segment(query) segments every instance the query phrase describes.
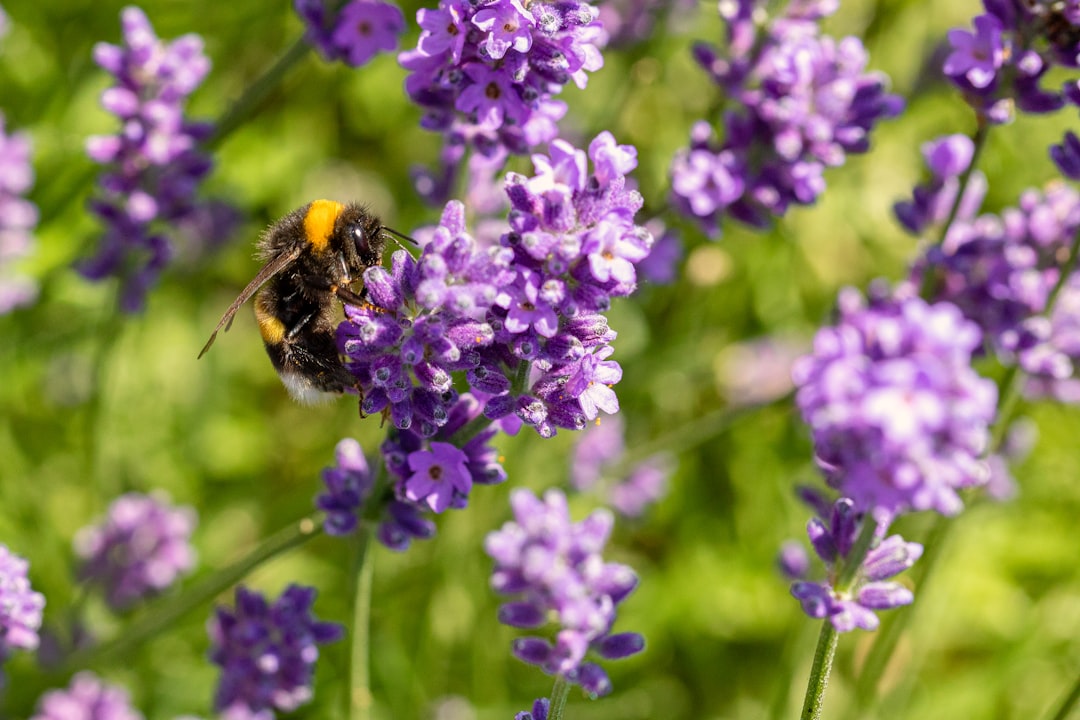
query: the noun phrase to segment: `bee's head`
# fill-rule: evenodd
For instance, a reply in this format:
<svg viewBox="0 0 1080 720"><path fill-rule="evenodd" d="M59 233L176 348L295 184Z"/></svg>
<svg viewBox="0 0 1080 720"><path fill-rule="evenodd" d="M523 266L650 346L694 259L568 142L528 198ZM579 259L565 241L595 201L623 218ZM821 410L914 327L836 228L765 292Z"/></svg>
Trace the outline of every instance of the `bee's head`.
<svg viewBox="0 0 1080 720"><path fill-rule="evenodd" d="M382 232L382 225L379 219L360 205L351 204L344 207L335 224L335 232L340 234L343 243L352 247L361 265L366 268L380 263L385 247L386 239Z"/></svg>

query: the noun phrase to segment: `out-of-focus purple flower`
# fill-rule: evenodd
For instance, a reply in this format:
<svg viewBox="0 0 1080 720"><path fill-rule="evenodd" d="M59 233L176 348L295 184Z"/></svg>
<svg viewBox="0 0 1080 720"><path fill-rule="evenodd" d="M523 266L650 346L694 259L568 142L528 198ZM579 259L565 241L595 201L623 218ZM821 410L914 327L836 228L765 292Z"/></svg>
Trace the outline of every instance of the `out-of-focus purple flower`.
<svg viewBox="0 0 1080 720"><path fill-rule="evenodd" d="M339 441L335 451L335 465L324 469L322 475L326 490L316 498L316 507L326 513L324 528L328 535L341 536L349 534L356 529L362 508L372 489L374 480L362 448L356 440L349 438Z"/></svg>
<svg viewBox="0 0 1080 720"><path fill-rule="evenodd" d="M1052 159L1064 176L1072 180L1080 180L1080 138L1071 131L1067 131L1060 144L1052 145L1049 150Z"/></svg>
<svg viewBox="0 0 1080 720"><path fill-rule="evenodd" d="M105 519L98 524L82 528L74 538L75 551L82 561L78 577L102 588L108 605L115 610L125 610L141 600L161 592L193 569L196 556L190 540L198 518L191 507L174 507L162 493L149 494L129 493L119 497L110 504Z"/></svg>
<svg viewBox="0 0 1080 720"><path fill-rule="evenodd" d="M979 347L981 332L953 303L941 302L931 306L918 297L875 290L867 303L856 290L845 289L839 297L839 322L816 333L813 353L798 360L793 369L797 403L812 434L816 461L832 487L853 501L856 511L870 513L881 522L903 511L932 509L949 515L963 508L957 489L987 482L987 468L980 458L988 443L988 429L996 411L997 391L993 382L978 375L971 367L972 352Z"/></svg>
<svg viewBox="0 0 1080 720"><path fill-rule="evenodd" d="M759 337L730 345L718 355L714 364L717 383L722 390L728 403L733 406L746 406L767 403L782 397L792 389L791 369L796 359L807 351L809 344L808 340L782 335Z"/></svg>
<svg viewBox="0 0 1080 720"><path fill-rule="evenodd" d="M50 690L39 699L36 713L30 720L138 720L143 720L143 715L132 706L127 691L120 687L106 683L90 672L81 672L73 677L67 689L63 690Z"/></svg>
<svg viewBox="0 0 1080 720"><path fill-rule="evenodd" d="M421 126L445 135L441 171L420 173L422 179L455 177L472 151L502 166L508 154L525 154L533 148L555 140L557 133L555 121L565 113L565 106L554 98L568 81L584 88L588 75L602 66L600 48L605 38L593 6L583 1L531 4L515 0L493 0L483 3L441 0L436 9L422 9L416 14L421 31L416 48L399 54L399 61L410 74L406 81L406 92L426 113ZM434 203L446 203L452 182L424 182L424 196Z"/></svg>
<svg viewBox="0 0 1080 720"><path fill-rule="evenodd" d="M398 38L405 30L404 16L399 8L394 4L377 0L352 0L338 10L332 10L325 0L294 0L294 8L305 24L307 41L329 62L341 61L352 67L359 67L365 64L380 52L393 51L397 46Z"/></svg>
<svg viewBox="0 0 1080 720"><path fill-rule="evenodd" d="M802 580L807 574L809 570L809 557L803 545L797 541L789 540L782 545L777 557L777 567L786 578L793 580Z"/></svg>
<svg viewBox="0 0 1080 720"><path fill-rule="evenodd" d="M875 522L869 516L861 515L850 500L844 498L836 502L827 520L813 518L806 527L814 550L826 564L827 578L820 582L797 581L791 587L791 592L810 617L829 620L838 632L849 632L857 627L867 630L875 630L880 622L875 612L912 603L914 596L908 588L890 579L913 565L923 552L921 545L904 541L898 534L881 539L886 526L878 524L874 543L848 587L838 588L836 582L864 522Z"/></svg>
<svg viewBox="0 0 1080 720"><path fill-rule="evenodd" d="M29 564L26 560L14 554L4 545L0 544L0 662L7 658L13 649L32 650L37 648L40 640L38 632L41 626L45 599L43 595L33 590L27 575Z"/></svg>
<svg viewBox="0 0 1080 720"><path fill-rule="evenodd" d="M653 218L644 225L653 237L654 241L649 253L636 267L642 280L657 285L667 285L672 283L679 277L679 265L683 259L684 251L681 235L676 229L666 227L661 220Z"/></svg>
<svg viewBox="0 0 1080 720"><path fill-rule="evenodd" d="M33 241L32 232L38 221L38 208L23 197L33 185L34 173L31 161L31 147L29 135L22 132L6 133L4 125L6 120L0 112L0 315L5 314L16 308L30 304L37 298L37 282L17 272L17 263L31 253Z"/></svg>
<svg viewBox="0 0 1080 720"><path fill-rule="evenodd" d="M610 0L600 5L598 19L609 39L607 44L612 47L622 47L642 42L665 31L675 34L680 30L688 29L694 19L698 3L694 0L670 0L666 2L656 2L656 0Z"/></svg>
<svg viewBox="0 0 1080 720"><path fill-rule="evenodd" d="M974 142L965 135L955 134L938 138L924 144L921 150L931 174L930 180L915 187L912 199L894 203L894 213L903 226L915 235L921 235L947 221L959 191L960 177L970 166L974 152ZM976 171L970 174L962 199L952 220L953 225L971 221L979 210L987 189L985 176Z"/></svg>
<svg viewBox="0 0 1080 720"><path fill-rule="evenodd" d="M742 3L720 3L720 14L727 24L727 46L723 52L703 43L694 49L695 58L732 102L722 119L723 137L718 140L711 125L701 121L692 129L690 146L677 152L671 167L673 202L678 210L701 225L710 235L719 236L722 219L728 216L757 228L767 225L772 217L783 216L791 205L812 205L825 189L823 170L843 164L847 154L865 152L869 147L869 133L879 120L899 115L904 105L900 97L885 92L887 79L883 74L866 72L867 52L855 36L839 40L820 34L817 21L835 9L836 3L791 3L783 15L763 24L759 6Z"/></svg>
<svg viewBox="0 0 1080 720"><path fill-rule="evenodd" d="M985 14L976 17L973 22L975 29L973 33L959 28L949 30L947 36L952 49L951 54L946 58L943 70L948 77L962 77L974 88L980 90L987 88L994 80L998 71L1006 62L1007 52L1003 37L1003 27L1000 21L992 15Z"/></svg>
<svg viewBox="0 0 1080 720"><path fill-rule="evenodd" d="M997 124L1011 121L1016 108L1028 113L1045 113L1059 110L1067 101L1075 103L1079 98L1067 88L1077 82L1075 78L1068 80L1064 91L1049 90L1041 85L1043 77L1056 66L1074 69L1080 66L1080 36L1077 32L1076 14L1071 5L1045 2L1002 2L998 0L987 0L983 3L986 11L973 19L974 30L954 28L947 33L952 52L944 60L943 72L963 93L966 99L986 122Z"/></svg>
<svg viewBox="0 0 1080 720"><path fill-rule="evenodd" d="M145 295L174 255L165 230L191 215L197 209L196 190L213 165L209 157L198 149L198 144L210 135L211 125L186 121L183 108L187 97L200 85L210 67L199 36L190 33L167 44L157 38L144 12L136 7L127 7L121 12L124 46L99 43L94 48L94 61L114 77L115 84L102 93L102 105L119 119L122 129L115 135L89 137L86 150L92 159L105 167L98 180L98 191L89 208L107 226L94 256L81 262L78 269L87 279L100 280L113 275L120 277L122 285L120 304L123 311L134 312L144 307Z"/></svg>
<svg viewBox="0 0 1080 720"><path fill-rule="evenodd" d="M997 215L985 214L973 219L954 223L942 246L932 248L914 264L911 283L928 288L933 298L952 302L981 328L986 346L1006 364L1018 364L1026 373L1047 386L1070 379L1080 358L1080 347L1074 314L1080 302L1080 279L1068 278L1049 319L1046 315L1048 298L1058 280L1080 226L1080 193L1060 182L1049 185L1043 192L1031 189L1022 194L1017 207L1007 208Z"/></svg>
<svg viewBox="0 0 1080 720"><path fill-rule="evenodd" d="M620 416L613 416L586 429L575 447L571 467L571 484L578 490L599 489L615 511L626 517L641 517L648 507L666 495L668 481L674 469L674 459L665 453L659 453L639 462L621 475L614 475L625 453L624 426Z"/></svg>
<svg viewBox="0 0 1080 720"><path fill-rule="evenodd" d="M514 720L547 720L550 702L548 698L541 698L534 701L531 711L522 711L514 715Z"/></svg>
<svg viewBox="0 0 1080 720"><path fill-rule="evenodd" d="M636 587L637 577L628 566L604 562L601 556L614 520L610 513L599 509L579 523L571 523L565 497L560 491L548 490L542 500L527 490L517 489L510 495L515 521L507 522L501 530L488 534L484 550L496 561L491 584L496 591L516 598L500 607L500 622L519 628L540 628L554 617L560 626L553 641L539 637L518 638L512 647L516 657L579 685L594 696L610 693L611 683L599 665L584 660L590 649L604 659L618 659L642 651L645 640L637 633L611 634L616 608Z"/></svg>
<svg viewBox="0 0 1080 720"><path fill-rule="evenodd" d="M227 717L274 718L274 711L289 712L311 700L312 680L320 645L339 640L344 634L342 626L317 620L312 613L316 589L293 584L287 587L278 599L271 603L261 594L242 587L237 587L235 609L218 607L207 624L211 642L210 660L223 671L215 693L214 709Z"/></svg>

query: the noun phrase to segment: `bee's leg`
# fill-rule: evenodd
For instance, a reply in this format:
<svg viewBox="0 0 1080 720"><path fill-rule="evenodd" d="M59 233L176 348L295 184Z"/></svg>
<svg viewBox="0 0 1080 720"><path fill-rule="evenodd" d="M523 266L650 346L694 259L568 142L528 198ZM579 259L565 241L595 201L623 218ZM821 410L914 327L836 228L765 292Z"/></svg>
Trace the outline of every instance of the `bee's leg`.
<svg viewBox="0 0 1080 720"><path fill-rule="evenodd" d="M362 289L359 293L353 292L349 287L331 282L324 277L310 275L306 275L301 278L304 285L323 290L335 295L343 302L352 305L363 307L371 305L366 298L366 289Z"/></svg>

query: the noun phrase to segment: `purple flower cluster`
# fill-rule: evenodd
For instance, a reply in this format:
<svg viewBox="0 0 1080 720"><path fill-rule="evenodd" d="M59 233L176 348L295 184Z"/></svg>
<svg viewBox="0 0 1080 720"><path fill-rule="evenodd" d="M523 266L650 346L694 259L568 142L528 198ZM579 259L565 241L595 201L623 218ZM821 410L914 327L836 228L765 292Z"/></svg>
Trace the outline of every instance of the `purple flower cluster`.
<svg viewBox="0 0 1080 720"><path fill-rule="evenodd" d="M317 591L294 584L290 586L271 604L263 595L242 587L237 588L235 610L218 607L207 625L212 645L209 659L221 668L222 674L214 697L214 709L228 717L249 717L272 720L274 711L290 712L311 699L314 667L319 654L317 646L338 640L343 636L343 628L337 624L318 621L311 613Z"/></svg>
<svg viewBox="0 0 1080 720"><path fill-rule="evenodd" d="M15 649L30 650L37 649L39 642L38 632L41 626L45 599L43 595L33 590L27 576L29 564L26 560L14 554L4 545L0 544L0 663Z"/></svg>
<svg viewBox="0 0 1080 720"><path fill-rule="evenodd" d="M922 545L905 541L897 534L882 539L884 527L878 525L876 539L850 584L845 587L837 587L838 576L852 549L862 523L873 521L857 512L851 500L841 499L831 507L825 506L821 514L828 517L827 521L815 517L808 523L807 530L813 548L826 565L827 579L821 582L797 581L791 587L791 593L801 604L808 616L815 618L827 618L839 632L848 632L857 627L867 630L877 629L879 622L876 611L890 609L912 603L913 595L909 588L889 579L912 566L922 554Z"/></svg>
<svg viewBox="0 0 1080 720"><path fill-rule="evenodd" d="M1075 2L1019 2L1015 0L984 0L985 13L975 16L972 30L954 28L947 33L951 52L944 61L944 73L985 121L997 124L1011 121L1016 108L1029 113L1046 113L1058 110L1068 102L1080 106L1080 88L1075 77L1068 81L1062 90L1050 90L1041 85L1043 77L1055 66L1073 69L1080 67L1080 31Z"/></svg>
<svg viewBox="0 0 1080 720"><path fill-rule="evenodd" d="M550 703L547 697L535 700L530 711L522 711L514 715L514 720L547 720Z"/></svg>
<svg viewBox="0 0 1080 720"><path fill-rule="evenodd" d="M858 292L847 288L839 297L839 322L816 333L812 354L799 359L793 369L799 408L812 433L816 460L831 486L853 501L856 512L871 514L881 523L904 511L932 509L944 514L954 514L963 507L957 489L984 483L989 475L980 457L987 447L989 426L995 415L997 394L994 382L980 377L971 367L971 354L980 344L980 330L948 301L930 305L918 297L874 291L867 303Z"/></svg>
<svg viewBox="0 0 1080 720"><path fill-rule="evenodd" d="M986 344L1006 364L1018 364L1026 373L1050 381L1063 381L1073 376L1080 353L1072 328L1074 324L1066 307L1076 302L1066 297L1061 298L1065 305L1054 309L1050 318L1046 317L1047 304L1080 229L1080 193L1062 183L1054 183L1043 191L1029 190L1022 194L1017 207L1007 208L1000 213L973 217L981 191L972 196L972 205L959 214L941 246L933 246L914 265L911 281L927 289L934 299L950 301L981 328ZM1071 277L1061 295L1068 296L1074 292Z"/></svg>
<svg viewBox="0 0 1080 720"><path fill-rule="evenodd" d="M970 172L961 203L956 203L957 195L960 191L960 180L973 161L975 147L972 139L964 135L956 134L938 138L924 144L922 148L923 157L931 175L928 181L915 187L912 199L894 203L894 213L901 224L914 235L921 236L951 220L953 226L958 222L968 222L975 217L984 199L987 188L985 176L977 171ZM949 216L955 204L957 208L954 218Z"/></svg>
<svg viewBox="0 0 1080 720"><path fill-rule="evenodd" d="M162 226L179 223L191 217L199 207L195 197L199 183L211 170L212 160L196 146L208 137L212 126L184 119L185 100L200 84L211 67L199 37L191 33L166 44L157 38L144 12L136 7L127 7L121 12L124 46L99 43L94 48L94 61L113 76L116 84L102 92L102 105L119 119L121 127L115 135L89 137L86 150L92 159L106 167L99 178L99 193L90 203L90 209L106 226L95 256L80 263L80 272L91 281L119 275L122 282L120 305L125 312L136 312L143 307L146 294L172 257L172 249ZM215 233L225 232L226 228L216 228Z"/></svg>
<svg viewBox="0 0 1080 720"><path fill-rule="evenodd" d="M601 553L614 523L612 514L599 509L579 523L571 523L565 496L557 490L548 490L541 500L526 489L516 489L510 496L515 519L487 536L484 549L496 561L491 584L496 591L517 598L499 607L500 622L518 628L540 628L554 617L560 626L554 642L537 636L517 639L512 647L516 657L579 685L594 696L609 693L612 686L603 668L584 659L591 649L603 659L619 659L642 651L645 640L637 633L611 634L617 607L637 586L637 575L628 566L604 562Z"/></svg>
<svg viewBox="0 0 1080 720"><path fill-rule="evenodd" d="M618 513L627 517L641 517L648 507L662 498L666 493L668 480L673 470L674 459L665 453L659 453L637 463L614 482L611 473L617 469L625 454L624 426L620 416L615 415L585 430L575 446L571 466L571 483L576 490L600 489L607 495L609 504Z"/></svg>
<svg viewBox="0 0 1080 720"><path fill-rule="evenodd" d="M30 158L31 148L29 136L22 132L7 133L4 128L5 118L0 113L0 314L5 314L16 308L33 302L37 295L37 285L33 280L18 273L15 265L31 252L33 239L31 233L38 221L38 211L35 205L23 197L33 185L34 173Z"/></svg>
<svg viewBox="0 0 1080 720"><path fill-rule="evenodd" d="M374 480L361 446L356 440L349 438L339 441L335 451L335 465L325 469L322 475L326 490L316 498L316 507L326 513L324 525L327 534L333 536L342 536L352 533L358 525L360 512L373 487Z"/></svg>
<svg viewBox="0 0 1080 720"><path fill-rule="evenodd" d="M82 528L76 535L74 542L76 554L83 560L78 577L102 588L108 605L115 610L126 610L141 600L161 592L193 569L196 555L190 540L198 520L193 508L173 506L163 494L128 493L114 500L109 507L105 519L99 524Z"/></svg>
<svg viewBox="0 0 1080 720"><path fill-rule="evenodd" d="M328 7L326 0L294 0L294 9L304 22L307 40L328 62L341 61L352 67L362 66L380 52L387 52L396 49L398 36L405 30L404 16L396 5L378 0L352 0L336 11Z"/></svg>
<svg viewBox="0 0 1080 720"><path fill-rule="evenodd" d="M131 705L128 693L122 688L106 683L90 672L82 672L74 676L66 690L53 690L44 694L39 701L36 714L30 720L71 720L75 718L82 720L143 720L143 715Z"/></svg>
<svg viewBox="0 0 1080 720"><path fill-rule="evenodd" d="M412 430L397 430L388 436L381 448L387 469L394 483L395 500L389 506L379 528L378 536L383 543L393 549L405 549L412 539L427 539L434 534L433 525L423 516L428 512L440 513L450 508L459 509L466 507L473 484L491 485L503 482L507 477L498 453L490 444L498 429L490 425L470 437L459 447L451 442L467 424L473 424L481 417L482 403L473 395L468 393L459 397L449 410L447 421L432 438L426 438Z"/></svg>
<svg viewBox="0 0 1080 720"><path fill-rule="evenodd" d="M416 15L421 31L416 49L401 53L398 60L411 73L406 81L406 92L426 113L421 126L444 135L443 170L437 177L425 175L417 187L435 203L446 202L452 182L469 149L476 150L470 162L470 175L502 166L508 153L523 154L558 137L556 123L566 113L566 105L554 98L570 80L584 88L589 73L603 66L599 48L605 35L596 19L599 11L587 2L570 0L554 3L530 3L519 0L440 0L438 9L420 9Z"/></svg>
<svg viewBox="0 0 1080 720"><path fill-rule="evenodd" d="M653 238L632 220L642 201L639 194L626 188L625 174L637 165L634 148L620 145L605 131L590 144L588 155L594 166L590 174L586 153L560 140L552 144L551 155L534 155L537 174L531 178L512 173L507 176L507 192L511 202L510 231L503 234L499 247L482 247L465 231L464 206L454 201L447 205L440 224L418 260L401 251L393 255L391 270L373 266L363 276L371 305L346 308L346 321L338 327L339 345L362 388L364 413L387 412L395 427L431 439L450 419L452 372L463 372L471 390L485 397L483 414L493 421L513 415L548 438L559 428L580 430L601 412L616 413L619 404L611 386L621 379L621 368L610 358L614 334L603 315L612 297L626 295L636 289L635 263L647 255Z"/></svg>
<svg viewBox="0 0 1080 720"><path fill-rule="evenodd" d="M675 207L714 236L719 234L722 219L727 215L755 227L765 227L772 217L783 216L791 205L812 205L825 188L824 169L843 165L847 154L865 152L869 146L869 133L879 120L899 115L904 105L900 97L885 93L887 78L879 73L866 73L867 53L859 38L847 37L838 41L819 32L818 19L834 10L837 3L805 2L791 3L784 15L762 25L760 0L719 3L721 15L727 25L727 46L724 52L702 43L695 47L695 57L731 102L722 119L723 137L719 140L709 122L701 121L692 128L690 146L677 152L671 167L673 198Z"/></svg>

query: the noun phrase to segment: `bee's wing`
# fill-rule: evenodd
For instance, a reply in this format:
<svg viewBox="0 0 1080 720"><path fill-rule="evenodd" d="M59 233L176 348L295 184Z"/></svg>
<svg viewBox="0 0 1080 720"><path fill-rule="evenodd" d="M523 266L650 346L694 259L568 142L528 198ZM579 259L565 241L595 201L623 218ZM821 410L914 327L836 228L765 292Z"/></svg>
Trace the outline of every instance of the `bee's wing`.
<svg viewBox="0 0 1080 720"><path fill-rule="evenodd" d="M199 354L199 359L207 352L214 342L218 333L224 327L227 332L235 314L243 304L247 302L264 283L297 260L304 248L299 245L288 251L279 254L262 267L257 274L225 312L215 329Z"/></svg>

